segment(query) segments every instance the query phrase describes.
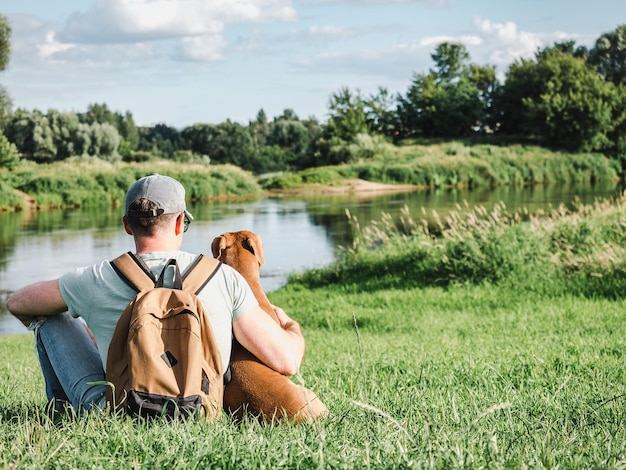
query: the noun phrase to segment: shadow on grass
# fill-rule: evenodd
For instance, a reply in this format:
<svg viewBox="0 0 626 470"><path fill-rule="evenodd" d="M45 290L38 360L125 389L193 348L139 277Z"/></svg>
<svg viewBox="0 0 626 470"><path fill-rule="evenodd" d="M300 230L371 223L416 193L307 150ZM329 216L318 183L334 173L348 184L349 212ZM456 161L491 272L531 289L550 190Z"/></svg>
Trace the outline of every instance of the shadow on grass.
<svg viewBox="0 0 626 470"><path fill-rule="evenodd" d="M23 423L27 421L31 421L36 420L40 422L48 421L52 418L47 414L45 405L37 404L0 404L0 422L4 422Z"/></svg>

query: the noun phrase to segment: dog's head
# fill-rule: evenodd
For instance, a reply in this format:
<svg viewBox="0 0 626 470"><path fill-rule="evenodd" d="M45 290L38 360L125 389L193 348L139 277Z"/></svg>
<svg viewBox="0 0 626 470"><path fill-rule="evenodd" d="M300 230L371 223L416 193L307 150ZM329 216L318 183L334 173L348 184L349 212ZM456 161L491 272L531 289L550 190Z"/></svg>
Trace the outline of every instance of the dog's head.
<svg viewBox="0 0 626 470"><path fill-rule="evenodd" d="M264 264L263 243L261 238L256 234L246 230L224 233L214 239L211 246L213 257L232 267L238 268L244 263L251 253L254 257L258 268Z"/></svg>

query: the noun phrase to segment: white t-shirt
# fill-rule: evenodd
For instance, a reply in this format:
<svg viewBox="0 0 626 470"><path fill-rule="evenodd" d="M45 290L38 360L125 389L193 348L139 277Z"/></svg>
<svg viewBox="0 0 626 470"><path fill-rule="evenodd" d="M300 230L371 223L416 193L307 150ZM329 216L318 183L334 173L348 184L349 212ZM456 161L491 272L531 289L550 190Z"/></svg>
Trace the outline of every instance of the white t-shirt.
<svg viewBox="0 0 626 470"><path fill-rule="evenodd" d="M112 267L107 259L95 265L75 269L62 276L59 281L61 294L72 316L83 318L95 337L105 371L109 347L116 324L127 305L135 296L136 292L122 280ZM211 323L222 356L223 370L227 370L231 353L232 335L232 323L259 303L245 280L237 271L223 264L198 295ZM156 252L140 255L154 275L158 278L166 262L172 258L176 259L182 275L197 256L180 250L173 252Z"/></svg>

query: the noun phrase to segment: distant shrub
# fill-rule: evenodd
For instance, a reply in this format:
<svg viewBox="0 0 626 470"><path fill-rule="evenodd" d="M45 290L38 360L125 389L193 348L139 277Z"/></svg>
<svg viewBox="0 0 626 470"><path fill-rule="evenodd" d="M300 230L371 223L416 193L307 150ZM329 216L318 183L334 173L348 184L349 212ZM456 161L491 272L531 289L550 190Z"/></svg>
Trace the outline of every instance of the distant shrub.
<svg viewBox="0 0 626 470"><path fill-rule="evenodd" d="M16 147L13 143L9 142L7 138L0 131L0 168L4 168L11 169L15 168L18 164L20 159L18 151Z"/></svg>
<svg viewBox="0 0 626 470"><path fill-rule="evenodd" d="M336 181L341 178L341 176L335 167L319 167L317 168L312 168L304 170L299 173L303 183L312 184L328 184Z"/></svg>
<svg viewBox="0 0 626 470"><path fill-rule="evenodd" d="M139 162L137 163L152 161L157 160L156 156L150 152L144 151L132 151L123 156L123 160L127 162Z"/></svg>
<svg viewBox="0 0 626 470"><path fill-rule="evenodd" d="M0 180L0 208L19 208L24 206L25 202L24 198L20 195L4 181Z"/></svg>
<svg viewBox="0 0 626 470"><path fill-rule="evenodd" d="M291 173L289 174L279 175L268 178L261 182L263 188L268 190L272 190L291 189L300 187L303 185L303 181L301 175L297 173Z"/></svg>

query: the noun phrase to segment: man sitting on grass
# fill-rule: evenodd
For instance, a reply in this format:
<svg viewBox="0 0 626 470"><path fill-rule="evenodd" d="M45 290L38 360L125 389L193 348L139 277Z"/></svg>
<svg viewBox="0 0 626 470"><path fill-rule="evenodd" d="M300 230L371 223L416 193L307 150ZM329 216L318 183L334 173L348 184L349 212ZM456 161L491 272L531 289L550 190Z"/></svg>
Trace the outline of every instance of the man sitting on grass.
<svg viewBox="0 0 626 470"><path fill-rule="evenodd" d="M7 301L8 310L26 325L34 330L37 351L46 386L46 393L53 411L70 404L76 412L105 409L106 403L104 379L109 345L118 320L136 292L121 279L108 261L102 261L92 266L77 268L56 279L33 284L14 293ZM281 325L276 323L260 307L247 283L239 273L224 264L198 294L212 326L221 354L223 370L227 370L233 336L247 349L268 366L284 375L293 375L298 371L304 354L305 344L299 325L280 308L274 307ZM169 259L176 259L182 273L196 259L196 255L181 251L183 235L192 216L186 209L184 188L179 182L169 177L156 174L139 179L131 186L126 195L123 223L126 232L134 238L136 253L157 277ZM78 317L82 317L88 329Z"/></svg>

